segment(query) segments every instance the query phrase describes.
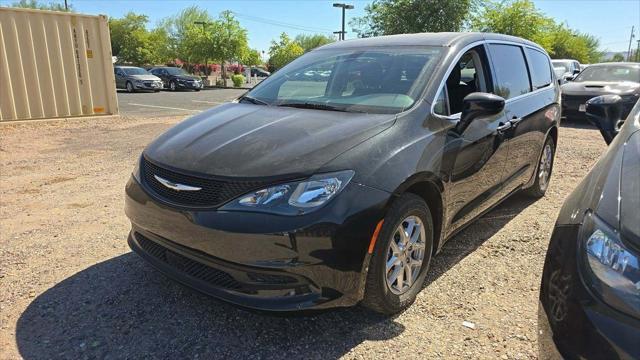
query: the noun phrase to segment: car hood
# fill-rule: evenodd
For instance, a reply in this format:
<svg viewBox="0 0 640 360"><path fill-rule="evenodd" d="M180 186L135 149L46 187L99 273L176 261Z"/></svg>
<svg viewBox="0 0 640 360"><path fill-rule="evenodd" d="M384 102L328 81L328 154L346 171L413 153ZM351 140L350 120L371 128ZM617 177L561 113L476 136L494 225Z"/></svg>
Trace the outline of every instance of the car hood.
<svg viewBox="0 0 640 360"><path fill-rule="evenodd" d="M583 82L569 82L561 86L562 93L568 95L592 95L611 94L624 95L633 93L640 90L640 83L632 82L615 82L593 81L587 81Z"/></svg>
<svg viewBox="0 0 640 360"><path fill-rule="evenodd" d="M149 145L144 154L153 161L176 168L209 175L237 177L290 177L310 175L335 157L391 126L397 116L386 114L349 113L234 103L228 103L217 107L192 117L170 129Z"/></svg>
<svg viewBox="0 0 640 360"><path fill-rule="evenodd" d="M157 76L149 74L144 74L146 75L128 75L129 78L136 80L145 80L156 81L160 81L160 77L159 79Z"/></svg>

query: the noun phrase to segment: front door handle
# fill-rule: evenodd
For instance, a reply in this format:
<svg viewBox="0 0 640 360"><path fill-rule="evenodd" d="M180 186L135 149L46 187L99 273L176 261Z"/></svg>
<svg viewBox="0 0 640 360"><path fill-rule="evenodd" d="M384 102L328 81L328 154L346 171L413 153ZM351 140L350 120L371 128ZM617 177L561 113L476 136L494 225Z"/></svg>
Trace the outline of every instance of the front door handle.
<svg viewBox="0 0 640 360"><path fill-rule="evenodd" d="M512 127L511 121L500 125L496 128L497 132L501 133L504 132Z"/></svg>

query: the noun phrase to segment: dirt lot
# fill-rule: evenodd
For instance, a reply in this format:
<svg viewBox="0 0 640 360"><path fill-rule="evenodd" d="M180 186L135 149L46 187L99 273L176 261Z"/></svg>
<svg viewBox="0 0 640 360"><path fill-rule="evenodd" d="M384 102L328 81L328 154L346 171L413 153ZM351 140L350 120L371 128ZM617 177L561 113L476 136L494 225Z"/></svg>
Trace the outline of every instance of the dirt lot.
<svg viewBox="0 0 640 360"><path fill-rule="evenodd" d="M220 357L265 358L368 358L386 356L409 358L535 358L538 285L548 238L561 203L606 148L597 131L578 127L562 127L555 171L547 197L535 202L519 195L507 201L451 240L436 259L425 287L410 310L394 318L381 317L358 307L327 312L312 316L276 317L244 311L200 294L165 278L130 252L125 242L129 226L123 211L123 189L136 158L146 143L180 118L125 118L117 120L55 122L0 126L0 359L29 358L205 358ZM463 320L477 324L474 330L462 326Z"/></svg>

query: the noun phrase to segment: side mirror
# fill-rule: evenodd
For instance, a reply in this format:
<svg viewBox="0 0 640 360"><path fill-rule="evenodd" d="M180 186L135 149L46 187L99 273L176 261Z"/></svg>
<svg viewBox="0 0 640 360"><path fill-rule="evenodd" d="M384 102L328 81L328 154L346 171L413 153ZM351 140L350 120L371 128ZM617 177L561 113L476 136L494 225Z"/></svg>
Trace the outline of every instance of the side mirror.
<svg viewBox="0 0 640 360"><path fill-rule="evenodd" d="M576 75L580 73L582 71L579 69L574 69L573 71L573 75Z"/></svg>
<svg viewBox="0 0 640 360"><path fill-rule="evenodd" d="M618 133L622 122L621 115L623 110L621 97L617 95L603 95L589 99L586 103L586 110L587 120L598 128L606 143L610 144Z"/></svg>
<svg viewBox="0 0 640 360"><path fill-rule="evenodd" d="M460 120L456 126L456 131L460 134L462 134L474 119L484 116L488 116L497 114L504 110L505 102L504 98L494 94L477 92L467 95L463 100L463 108Z"/></svg>
<svg viewBox="0 0 640 360"><path fill-rule="evenodd" d="M574 79L574 75L570 75L565 77L565 81L573 81Z"/></svg>

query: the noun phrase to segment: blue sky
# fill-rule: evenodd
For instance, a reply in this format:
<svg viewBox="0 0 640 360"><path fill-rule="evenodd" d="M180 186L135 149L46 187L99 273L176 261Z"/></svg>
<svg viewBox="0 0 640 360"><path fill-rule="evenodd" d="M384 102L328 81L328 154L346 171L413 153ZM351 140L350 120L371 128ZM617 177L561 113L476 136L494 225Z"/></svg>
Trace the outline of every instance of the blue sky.
<svg viewBox="0 0 640 360"><path fill-rule="evenodd" d="M167 0L150 1L146 0L69 0L78 12L90 14L103 14L114 17L120 17L129 11L148 14L151 26L159 20L176 13L187 6L196 5L215 15L224 10L230 10L236 13L241 24L247 29L251 47L261 50L267 50L271 41L284 31L293 36L302 33L321 33L330 34L340 28L340 9L331 7L334 1L320 0L239 0L229 1L219 0L199 1L183 0L179 1ZM534 0L536 6L549 16L561 22L565 22L574 29L595 35L600 39L602 50L617 51L626 51L632 26L636 26L636 37L633 43L633 47L637 46L636 40L640 39L640 0ZM355 5L355 9L347 11L348 18L363 15L366 4L371 0L346 1ZM13 0L0 0L0 4L8 6ZM64 0L45 0L45 2L54 1L62 2ZM355 36L348 33L347 38Z"/></svg>

